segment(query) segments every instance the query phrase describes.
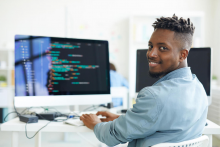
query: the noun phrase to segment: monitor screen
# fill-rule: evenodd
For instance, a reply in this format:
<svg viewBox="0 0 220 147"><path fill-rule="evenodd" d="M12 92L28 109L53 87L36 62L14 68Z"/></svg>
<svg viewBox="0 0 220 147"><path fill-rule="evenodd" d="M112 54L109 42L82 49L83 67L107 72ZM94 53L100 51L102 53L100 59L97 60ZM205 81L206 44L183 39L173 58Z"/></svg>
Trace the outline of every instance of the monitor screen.
<svg viewBox="0 0 220 147"><path fill-rule="evenodd" d="M34 36L16 35L15 38L15 96L40 96L63 95L75 95L98 94L110 94L109 64L108 45L108 41L97 40L75 39L66 38L50 37Z"/></svg>
<svg viewBox="0 0 220 147"><path fill-rule="evenodd" d="M207 94L207 96L210 96L211 68L211 49L209 48L191 48L187 59L188 63L188 66L191 67L191 70L193 74L195 74L200 81L202 83ZM137 60L136 79L136 92L138 92L144 87L153 85L158 79L152 78L149 75L149 66L148 61L146 56L147 50L148 49L140 49L142 50L137 50Z"/></svg>

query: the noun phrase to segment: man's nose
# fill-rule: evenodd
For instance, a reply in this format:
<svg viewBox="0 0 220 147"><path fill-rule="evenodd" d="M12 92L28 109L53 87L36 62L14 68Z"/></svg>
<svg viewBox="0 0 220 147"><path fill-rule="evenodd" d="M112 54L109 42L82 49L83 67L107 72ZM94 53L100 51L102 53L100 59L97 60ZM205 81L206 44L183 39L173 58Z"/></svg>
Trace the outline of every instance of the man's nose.
<svg viewBox="0 0 220 147"><path fill-rule="evenodd" d="M148 50L148 56L151 58L157 57L158 56L157 51L157 49L155 48L150 49L152 50Z"/></svg>

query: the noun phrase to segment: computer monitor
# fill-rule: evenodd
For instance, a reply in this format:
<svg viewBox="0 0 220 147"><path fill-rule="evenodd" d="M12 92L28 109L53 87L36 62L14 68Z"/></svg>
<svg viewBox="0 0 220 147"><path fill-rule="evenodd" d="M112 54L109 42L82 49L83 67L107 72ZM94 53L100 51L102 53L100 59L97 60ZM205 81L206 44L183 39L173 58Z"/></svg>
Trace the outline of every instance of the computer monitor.
<svg viewBox="0 0 220 147"><path fill-rule="evenodd" d="M210 105L211 97L210 99L211 93L211 48L191 48L189 54L187 58L189 68L190 67L193 74L195 74L200 81L203 85L205 90L208 97L209 103ZM149 66L148 61L146 56L147 50L148 49L140 49L138 50L137 51L137 55L136 82L136 92L139 92L142 88L153 85L158 79L157 79L150 77L149 72Z"/></svg>
<svg viewBox="0 0 220 147"><path fill-rule="evenodd" d="M79 105L100 104L111 102L109 68L109 62L108 41L98 40L76 39L52 37L21 35L16 35L15 38L15 107L45 106Z"/></svg>

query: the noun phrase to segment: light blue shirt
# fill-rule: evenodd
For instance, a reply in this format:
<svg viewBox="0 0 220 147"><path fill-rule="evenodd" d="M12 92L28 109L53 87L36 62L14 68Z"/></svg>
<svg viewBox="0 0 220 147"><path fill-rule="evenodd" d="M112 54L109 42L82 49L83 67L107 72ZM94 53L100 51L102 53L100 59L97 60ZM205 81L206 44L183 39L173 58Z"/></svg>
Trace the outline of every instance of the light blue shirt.
<svg viewBox="0 0 220 147"><path fill-rule="evenodd" d="M113 87L117 87L126 86L124 87L129 88L127 80L121 75L115 71L111 70L110 71L110 86Z"/></svg>
<svg viewBox="0 0 220 147"><path fill-rule="evenodd" d="M205 91L201 82L197 79L196 75L192 74L189 67L185 67L176 70L169 73L160 79L152 86L143 88L139 93L137 97L136 104L133 105L133 108L129 109L126 114L121 116L113 121L100 123L94 127L94 133L99 140L109 146L114 146L121 143L129 142L128 147L145 147L155 145L155 144L167 142L172 143L181 142L199 137L202 133L206 123L208 107L207 97Z"/></svg>

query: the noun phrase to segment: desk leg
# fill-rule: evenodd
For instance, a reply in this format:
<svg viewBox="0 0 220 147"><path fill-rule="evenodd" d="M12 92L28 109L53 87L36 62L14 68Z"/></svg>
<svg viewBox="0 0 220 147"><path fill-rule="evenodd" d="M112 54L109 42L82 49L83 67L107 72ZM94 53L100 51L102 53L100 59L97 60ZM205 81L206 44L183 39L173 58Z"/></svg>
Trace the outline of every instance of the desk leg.
<svg viewBox="0 0 220 147"><path fill-rule="evenodd" d="M35 137L35 147L41 147L41 131L39 131L37 135Z"/></svg>
<svg viewBox="0 0 220 147"><path fill-rule="evenodd" d="M12 132L12 147L18 147L18 132Z"/></svg>
<svg viewBox="0 0 220 147"><path fill-rule="evenodd" d="M207 135L209 138L209 142L207 147L212 147L212 134L204 134Z"/></svg>

